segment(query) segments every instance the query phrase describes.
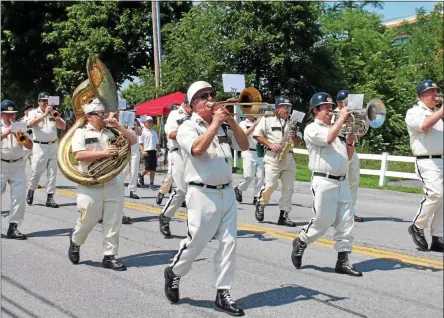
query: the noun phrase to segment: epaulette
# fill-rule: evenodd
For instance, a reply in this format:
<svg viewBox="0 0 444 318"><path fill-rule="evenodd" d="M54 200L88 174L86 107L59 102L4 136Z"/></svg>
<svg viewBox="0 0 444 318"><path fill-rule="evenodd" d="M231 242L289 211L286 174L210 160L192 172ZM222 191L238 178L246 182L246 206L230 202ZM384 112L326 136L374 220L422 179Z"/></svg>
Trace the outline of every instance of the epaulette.
<svg viewBox="0 0 444 318"><path fill-rule="evenodd" d="M77 129L83 129L87 127L84 125L77 127Z"/></svg>

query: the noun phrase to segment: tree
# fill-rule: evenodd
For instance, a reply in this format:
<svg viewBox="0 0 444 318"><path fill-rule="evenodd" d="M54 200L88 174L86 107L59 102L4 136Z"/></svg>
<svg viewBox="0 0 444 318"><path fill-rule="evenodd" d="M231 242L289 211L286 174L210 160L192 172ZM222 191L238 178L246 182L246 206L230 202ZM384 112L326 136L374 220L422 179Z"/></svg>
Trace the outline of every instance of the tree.
<svg viewBox="0 0 444 318"><path fill-rule="evenodd" d="M54 53L57 49L57 44L48 44L42 45L42 33L46 31L45 21L50 20L56 21L64 18L64 11L69 2L14 2L1 2L2 30L1 44L2 48L1 78L2 98L7 98L15 101L21 110L25 104L32 103L36 103L38 93L42 91L47 91L51 93L55 93L52 70L55 64L47 59L47 55Z"/></svg>

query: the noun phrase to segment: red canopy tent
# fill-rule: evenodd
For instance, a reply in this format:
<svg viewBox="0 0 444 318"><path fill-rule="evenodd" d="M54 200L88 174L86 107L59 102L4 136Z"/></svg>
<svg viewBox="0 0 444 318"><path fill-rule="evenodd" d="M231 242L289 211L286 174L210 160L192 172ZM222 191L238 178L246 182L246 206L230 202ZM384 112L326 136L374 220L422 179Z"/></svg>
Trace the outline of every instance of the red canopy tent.
<svg viewBox="0 0 444 318"><path fill-rule="evenodd" d="M136 115L164 116L168 116L170 112L170 108L172 104L182 104L185 98L185 94L181 92L176 92L171 94L164 96L138 104L135 107L136 111Z"/></svg>

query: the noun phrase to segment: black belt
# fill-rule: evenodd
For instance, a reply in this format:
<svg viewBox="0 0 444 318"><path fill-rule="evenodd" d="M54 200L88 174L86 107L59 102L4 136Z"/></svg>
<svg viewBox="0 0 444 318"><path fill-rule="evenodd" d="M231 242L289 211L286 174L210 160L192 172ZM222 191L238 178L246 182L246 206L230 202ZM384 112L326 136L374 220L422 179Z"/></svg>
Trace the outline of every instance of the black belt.
<svg viewBox="0 0 444 318"><path fill-rule="evenodd" d="M230 184L230 183L218 185L216 186L208 185L201 183L190 182L189 185L193 185L206 188L212 189L216 189L220 190L225 188L229 186Z"/></svg>
<svg viewBox="0 0 444 318"><path fill-rule="evenodd" d="M33 141L34 143L43 144L52 144L57 142L57 139L55 139L55 140L47 142L44 142L35 140Z"/></svg>
<svg viewBox="0 0 444 318"><path fill-rule="evenodd" d="M251 151L258 151L255 149L248 149Z"/></svg>
<svg viewBox="0 0 444 318"><path fill-rule="evenodd" d="M172 152L180 149L178 148L174 148L169 151Z"/></svg>
<svg viewBox="0 0 444 318"><path fill-rule="evenodd" d="M22 159L24 157L20 157L19 159L12 160L14 159L9 160L1 159L1 161L9 163L13 163L18 161Z"/></svg>
<svg viewBox="0 0 444 318"><path fill-rule="evenodd" d="M327 178L341 181L345 179L346 178L345 174L344 176L336 176L324 173L318 172L314 172L313 175L314 176L326 177Z"/></svg>
<svg viewBox="0 0 444 318"><path fill-rule="evenodd" d="M416 156L416 159L428 159L443 158L443 155L424 155L420 156Z"/></svg>

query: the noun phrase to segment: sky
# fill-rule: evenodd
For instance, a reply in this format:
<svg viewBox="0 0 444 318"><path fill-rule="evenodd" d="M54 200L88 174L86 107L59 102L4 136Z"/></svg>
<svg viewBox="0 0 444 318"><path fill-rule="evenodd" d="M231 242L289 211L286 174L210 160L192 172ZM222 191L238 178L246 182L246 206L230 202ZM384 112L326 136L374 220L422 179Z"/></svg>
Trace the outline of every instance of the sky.
<svg viewBox="0 0 444 318"><path fill-rule="evenodd" d="M429 13L432 9L435 3L432 1L383 1L384 5L383 9L375 9L370 6L369 5L368 10L382 15L382 21L395 20L393 19L408 17L416 15L416 9L422 7ZM121 90L127 88L130 82L126 80L122 85Z"/></svg>

